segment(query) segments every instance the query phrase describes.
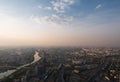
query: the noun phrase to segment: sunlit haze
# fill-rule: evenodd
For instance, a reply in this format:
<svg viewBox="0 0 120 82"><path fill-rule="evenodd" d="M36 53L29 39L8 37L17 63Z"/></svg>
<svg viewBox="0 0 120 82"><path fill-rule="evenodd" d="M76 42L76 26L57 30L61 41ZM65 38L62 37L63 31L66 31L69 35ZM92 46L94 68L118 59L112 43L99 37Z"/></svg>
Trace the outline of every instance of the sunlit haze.
<svg viewBox="0 0 120 82"><path fill-rule="evenodd" d="M120 0L0 0L0 46L108 46L119 47L120 45Z"/></svg>

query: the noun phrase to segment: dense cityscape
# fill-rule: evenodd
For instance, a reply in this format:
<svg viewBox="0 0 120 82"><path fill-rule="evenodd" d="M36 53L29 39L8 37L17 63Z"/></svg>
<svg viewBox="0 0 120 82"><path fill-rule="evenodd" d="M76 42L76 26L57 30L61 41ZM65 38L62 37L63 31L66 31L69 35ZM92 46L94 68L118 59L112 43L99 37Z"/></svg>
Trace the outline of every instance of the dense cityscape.
<svg viewBox="0 0 120 82"><path fill-rule="evenodd" d="M119 52L120 54L120 48L81 48L77 47L73 48L61 47L63 48L17 48L9 49L1 48L0 51L0 82L120 82L120 57ZM8 73L10 70L14 70L14 69L16 70L6 76L1 77L1 75L2 73L7 71ZM37 61L33 62L31 61L35 60L35 58L34 54L38 55L40 57Z"/></svg>
<svg viewBox="0 0 120 82"><path fill-rule="evenodd" d="M0 82L120 82L120 0L0 0Z"/></svg>

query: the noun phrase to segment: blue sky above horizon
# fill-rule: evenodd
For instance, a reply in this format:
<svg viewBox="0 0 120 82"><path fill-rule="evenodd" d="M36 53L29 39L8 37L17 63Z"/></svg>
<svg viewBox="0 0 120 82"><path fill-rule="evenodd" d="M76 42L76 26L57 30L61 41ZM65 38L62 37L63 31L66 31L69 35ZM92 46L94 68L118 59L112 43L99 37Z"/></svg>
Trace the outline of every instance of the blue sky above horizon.
<svg viewBox="0 0 120 82"><path fill-rule="evenodd" d="M120 22L119 24L120 18L120 0L0 0L0 37L2 37L0 40L1 40L0 44L1 46L14 45L31 45L52 46L120 46Z"/></svg>

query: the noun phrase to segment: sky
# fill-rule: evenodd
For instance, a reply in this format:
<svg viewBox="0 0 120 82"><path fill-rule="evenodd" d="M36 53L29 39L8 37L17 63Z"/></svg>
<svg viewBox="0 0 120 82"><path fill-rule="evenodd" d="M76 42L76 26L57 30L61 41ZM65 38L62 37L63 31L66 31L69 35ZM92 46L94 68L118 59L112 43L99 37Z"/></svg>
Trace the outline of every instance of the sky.
<svg viewBox="0 0 120 82"><path fill-rule="evenodd" d="M0 46L85 46L110 47L120 47L120 0L0 0Z"/></svg>

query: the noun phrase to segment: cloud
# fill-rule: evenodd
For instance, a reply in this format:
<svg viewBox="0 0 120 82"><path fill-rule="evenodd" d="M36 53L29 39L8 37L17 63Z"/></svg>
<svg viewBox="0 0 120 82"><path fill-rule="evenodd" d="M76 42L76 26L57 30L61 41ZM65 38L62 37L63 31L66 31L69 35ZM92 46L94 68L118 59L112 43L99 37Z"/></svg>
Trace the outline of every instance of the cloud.
<svg viewBox="0 0 120 82"><path fill-rule="evenodd" d="M48 10L52 10L52 8L50 7L45 7L44 9Z"/></svg>
<svg viewBox="0 0 120 82"><path fill-rule="evenodd" d="M71 25L74 20L74 17L70 16L58 15L54 14L50 16L31 16L31 20L36 23L40 25L42 25L48 27L66 27L70 25L70 23Z"/></svg>
<svg viewBox="0 0 120 82"><path fill-rule="evenodd" d="M61 15L57 15L53 14L50 18L50 21L54 22L58 24L62 24L66 25L73 21L74 17L70 16L66 16L62 15L61 17Z"/></svg>
<svg viewBox="0 0 120 82"><path fill-rule="evenodd" d="M38 5L39 10L40 9L51 10L52 10L52 8L48 6L44 7L43 7L40 5Z"/></svg>
<svg viewBox="0 0 120 82"><path fill-rule="evenodd" d="M42 9L42 6L38 5L38 8L41 9Z"/></svg>
<svg viewBox="0 0 120 82"><path fill-rule="evenodd" d="M51 1L52 7L53 5L53 10L54 10L59 13L64 13L66 9L67 8L71 5L75 3L76 0L60 0L58 1Z"/></svg>
<svg viewBox="0 0 120 82"><path fill-rule="evenodd" d="M96 7L96 9L98 9L102 7L101 3L100 5L99 3Z"/></svg>

